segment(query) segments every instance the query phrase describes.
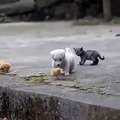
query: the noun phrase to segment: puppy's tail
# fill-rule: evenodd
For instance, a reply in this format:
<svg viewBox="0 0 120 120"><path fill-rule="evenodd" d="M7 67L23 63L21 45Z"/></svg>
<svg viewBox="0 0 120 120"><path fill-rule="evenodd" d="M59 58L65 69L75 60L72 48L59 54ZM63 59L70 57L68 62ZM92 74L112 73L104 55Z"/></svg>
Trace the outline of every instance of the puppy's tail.
<svg viewBox="0 0 120 120"><path fill-rule="evenodd" d="M66 48L65 51L68 52L72 53L72 52L70 48Z"/></svg>

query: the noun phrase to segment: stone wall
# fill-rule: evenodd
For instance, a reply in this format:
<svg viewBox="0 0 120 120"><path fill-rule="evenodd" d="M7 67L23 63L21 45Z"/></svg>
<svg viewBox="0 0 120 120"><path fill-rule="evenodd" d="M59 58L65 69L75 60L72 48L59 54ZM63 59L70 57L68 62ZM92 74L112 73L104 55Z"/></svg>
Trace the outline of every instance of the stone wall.
<svg viewBox="0 0 120 120"><path fill-rule="evenodd" d="M111 5L112 15L115 16L120 16L120 0L111 0Z"/></svg>
<svg viewBox="0 0 120 120"><path fill-rule="evenodd" d="M21 1L19 0L0 0L0 5L9 4Z"/></svg>
<svg viewBox="0 0 120 120"><path fill-rule="evenodd" d="M54 3L59 0L0 0L0 13L9 14L17 14L31 11L35 9L36 6L38 11L39 10L44 7L46 7L52 4L53 3Z"/></svg>
<svg viewBox="0 0 120 120"><path fill-rule="evenodd" d="M0 13L5 14L18 14L26 12L31 11L34 9L34 3L35 5L34 0L14 0L10 1L12 0L6 0L8 1L4 0L4 2L0 1Z"/></svg>
<svg viewBox="0 0 120 120"><path fill-rule="evenodd" d="M4 22L4 20L5 19L1 18L1 15L8 16L12 16L13 21L36 21L53 20L69 20L74 19L76 12L76 18L82 18L86 16L90 16L97 17L102 16L102 0L99 0L99 2L91 3L90 1L83 3L79 1L76 7L75 6L74 1L72 0L68 2L67 0L66 1L56 0L0 0L0 18L0 22ZM120 5L120 1L118 0L111 0L111 5L112 15L115 16L120 16L120 11L119 7Z"/></svg>

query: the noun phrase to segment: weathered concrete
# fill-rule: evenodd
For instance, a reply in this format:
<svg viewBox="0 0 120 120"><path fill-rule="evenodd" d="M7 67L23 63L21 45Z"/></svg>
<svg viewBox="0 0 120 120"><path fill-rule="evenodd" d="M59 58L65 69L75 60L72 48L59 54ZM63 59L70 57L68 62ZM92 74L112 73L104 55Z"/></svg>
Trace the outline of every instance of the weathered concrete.
<svg viewBox="0 0 120 120"><path fill-rule="evenodd" d="M61 86L41 85L34 86L30 84L25 83L23 80L18 78L19 77L2 76L0 79L0 85L1 83L0 92L0 117L4 118L5 117L6 117L10 120L97 120L119 120L120 116L119 101L120 101L119 97L107 96L103 95L103 96L95 94L87 94L82 90L66 87Z"/></svg>
<svg viewBox="0 0 120 120"><path fill-rule="evenodd" d="M58 22L56 23L38 23L4 24L0 24L0 47L1 51L0 54L0 58L9 62L12 64L11 72L16 73L21 76L24 75L37 74L41 72L48 74L51 68L51 59L49 54L50 50L58 48L73 47L80 47L82 46L86 49L93 49L97 50L107 58L103 61L100 61L99 66L89 66L89 62L84 66L78 66L79 59L80 58L76 57L76 71L71 75L70 79L66 79L66 81L51 80L49 85L40 85L34 86L30 84L24 82L18 78L10 76L0 76L1 93L0 94L4 93L11 97L8 98L10 100L9 104L11 107L13 103L10 101L15 101L14 108L19 110L21 105L23 104L26 106L24 103L27 99L27 106L30 102L34 95L38 95L43 100L50 100L52 96L55 101L56 99L58 104L56 112L54 111L48 115L52 115L61 116L63 120L102 120L119 120L120 116L120 74L120 64L119 60L120 56L119 52L120 50L120 38L115 36L120 30L120 26L73 26L69 23ZM53 108L51 106L49 110L49 106L47 103L46 112ZM27 119L26 116L20 119ZM26 112L28 107L24 107ZM25 98L23 100L24 102L22 102L21 98ZM29 114L33 113L29 110ZM57 120L59 118L52 118ZM6 116L10 117L7 113ZM25 96L25 97L20 96L22 95ZM43 117L46 118L46 115ZM34 93L30 94L27 93ZM28 96L25 95L28 94Z"/></svg>

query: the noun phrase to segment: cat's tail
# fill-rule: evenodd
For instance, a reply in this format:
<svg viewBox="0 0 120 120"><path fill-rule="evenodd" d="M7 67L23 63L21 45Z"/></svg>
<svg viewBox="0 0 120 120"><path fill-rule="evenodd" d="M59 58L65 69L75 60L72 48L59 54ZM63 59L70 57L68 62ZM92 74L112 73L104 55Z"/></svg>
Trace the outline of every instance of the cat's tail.
<svg viewBox="0 0 120 120"><path fill-rule="evenodd" d="M99 60L104 60L105 59L104 55L103 57L101 57L100 53L98 57L101 59Z"/></svg>

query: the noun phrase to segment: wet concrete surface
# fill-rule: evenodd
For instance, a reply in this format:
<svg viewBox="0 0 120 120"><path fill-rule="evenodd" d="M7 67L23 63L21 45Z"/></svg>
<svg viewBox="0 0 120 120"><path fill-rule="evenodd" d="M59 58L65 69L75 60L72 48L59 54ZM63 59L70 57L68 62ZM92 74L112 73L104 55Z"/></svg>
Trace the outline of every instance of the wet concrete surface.
<svg viewBox="0 0 120 120"><path fill-rule="evenodd" d="M104 55L106 59L104 61L100 61L97 66L89 66L90 62L87 62L85 66L78 66L79 61L79 57L75 56L76 63L76 67L75 72L71 75L72 81L67 80L65 81L61 81L57 80L51 81L50 85L39 85L35 86L27 85L23 82L16 82L17 77L1 76L0 77L1 86L5 86L17 90L37 93L56 96L69 99L75 101L83 102L96 105L103 106L120 110L120 52L120 37L114 36L120 32L120 25L105 26L107 25L91 26L74 26L69 22L58 22L54 23L28 23L0 24L0 59L4 60L12 64L11 73L16 73L20 76L25 75L29 75L33 74L44 73L49 74L51 67L51 59L49 53L53 49L69 47L72 49L74 47L83 47L87 50L88 49L100 51L101 55ZM10 79L12 80L7 83Z"/></svg>

